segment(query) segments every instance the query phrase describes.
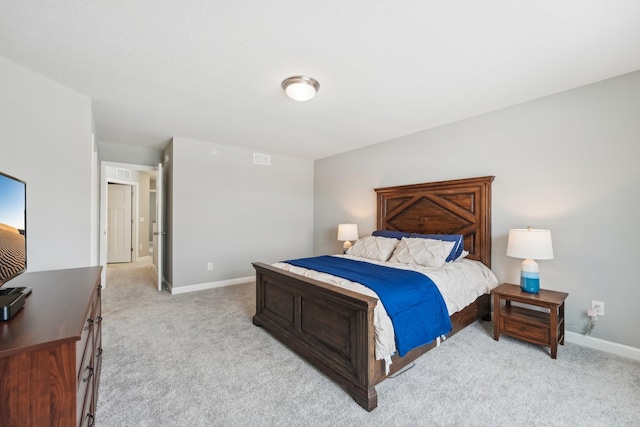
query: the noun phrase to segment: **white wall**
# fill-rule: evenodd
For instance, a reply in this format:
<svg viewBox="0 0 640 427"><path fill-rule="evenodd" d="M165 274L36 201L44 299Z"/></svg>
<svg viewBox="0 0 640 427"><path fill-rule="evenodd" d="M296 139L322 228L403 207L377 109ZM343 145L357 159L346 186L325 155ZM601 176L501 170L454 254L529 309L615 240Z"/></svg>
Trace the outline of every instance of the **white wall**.
<svg viewBox="0 0 640 427"><path fill-rule="evenodd" d="M493 184L493 268L500 280L518 283L520 260L505 256L508 229L528 226L551 229L556 259L539 262L542 288L567 291L567 330L578 332L587 327L586 311L594 300L605 301L606 317L599 319L592 336L640 349L640 334L636 331L640 321L640 291L636 265L640 256L640 228L636 226L640 215L640 71L627 75L369 147L315 161L315 254L336 253L341 245L336 240L337 223L356 222L364 236L375 228L375 188L398 185L489 175L497 176Z"/></svg>
<svg viewBox="0 0 640 427"><path fill-rule="evenodd" d="M27 253L28 271L35 271L86 266L96 261L92 257L92 192L96 184L92 177L92 110L89 98L0 57L0 170L27 182Z"/></svg>
<svg viewBox="0 0 640 427"><path fill-rule="evenodd" d="M278 155L271 155L271 166L253 165L253 151L219 144L174 137L171 147L170 165L171 177L169 186L171 229L169 238L172 261L170 282L174 288L190 285L196 285L251 276L255 274L251 261L273 262L284 259L311 255L313 250L313 161ZM213 262L213 271L207 270L207 262Z"/></svg>

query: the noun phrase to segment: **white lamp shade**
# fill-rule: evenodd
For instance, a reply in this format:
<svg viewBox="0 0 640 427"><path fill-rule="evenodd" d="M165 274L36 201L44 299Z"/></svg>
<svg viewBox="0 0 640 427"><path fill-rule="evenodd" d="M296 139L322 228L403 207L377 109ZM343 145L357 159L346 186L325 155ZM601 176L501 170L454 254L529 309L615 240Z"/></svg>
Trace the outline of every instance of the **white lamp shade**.
<svg viewBox="0 0 640 427"><path fill-rule="evenodd" d="M527 228L529 229L511 229L509 232L507 248L507 256L524 259L535 259L540 260L553 259L553 255L552 242L550 230Z"/></svg>
<svg viewBox="0 0 640 427"><path fill-rule="evenodd" d="M352 241L358 239L358 231L357 224L339 224L338 231L337 240L342 241Z"/></svg>

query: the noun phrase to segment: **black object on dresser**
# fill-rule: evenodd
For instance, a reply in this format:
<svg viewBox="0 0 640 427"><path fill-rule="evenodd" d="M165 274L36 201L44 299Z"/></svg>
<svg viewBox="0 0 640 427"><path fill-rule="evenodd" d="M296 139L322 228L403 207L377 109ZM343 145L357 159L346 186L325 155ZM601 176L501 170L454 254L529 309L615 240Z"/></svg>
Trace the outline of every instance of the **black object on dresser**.
<svg viewBox="0 0 640 427"><path fill-rule="evenodd" d="M12 317L24 306L26 296L30 294L32 288L22 287L2 287L0 290L0 321L5 321Z"/></svg>
<svg viewBox="0 0 640 427"><path fill-rule="evenodd" d="M26 300L23 308L7 321L0 323L0 426L89 426L94 424L102 357L101 338L101 286L100 281L102 266L92 267L25 273L13 280L12 286L32 287L33 292Z"/></svg>

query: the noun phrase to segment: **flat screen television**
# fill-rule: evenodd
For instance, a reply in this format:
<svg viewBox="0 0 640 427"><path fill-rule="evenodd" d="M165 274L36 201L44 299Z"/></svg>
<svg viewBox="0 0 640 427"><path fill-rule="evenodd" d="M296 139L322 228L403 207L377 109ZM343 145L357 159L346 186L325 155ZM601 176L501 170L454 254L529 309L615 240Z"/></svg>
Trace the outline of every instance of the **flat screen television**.
<svg viewBox="0 0 640 427"><path fill-rule="evenodd" d="M26 183L19 179L0 172L0 287L27 269L26 248Z"/></svg>

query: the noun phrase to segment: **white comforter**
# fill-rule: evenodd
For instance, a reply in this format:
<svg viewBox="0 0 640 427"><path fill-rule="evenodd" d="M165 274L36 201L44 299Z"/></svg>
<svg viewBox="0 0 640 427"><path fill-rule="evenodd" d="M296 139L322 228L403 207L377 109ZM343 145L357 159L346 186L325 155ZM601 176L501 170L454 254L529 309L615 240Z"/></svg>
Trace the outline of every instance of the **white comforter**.
<svg viewBox="0 0 640 427"><path fill-rule="evenodd" d="M441 268L395 263L374 261L369 259L347 255L335 255L342 257L397 268L416 271L427 275L437 286L443 297L450 315L461 310L477 299L481 295L487 293L498 285L498 280L491 270L478 261L463 259L447 263ZM383 305L379 301L374 310L374 322L376 359L390 362L390 358L396 351L393 325ZM328 274L284 263L275 263L274 266L297 274L364 294L378 298L375 292L361 284Z"/></svg>

